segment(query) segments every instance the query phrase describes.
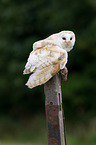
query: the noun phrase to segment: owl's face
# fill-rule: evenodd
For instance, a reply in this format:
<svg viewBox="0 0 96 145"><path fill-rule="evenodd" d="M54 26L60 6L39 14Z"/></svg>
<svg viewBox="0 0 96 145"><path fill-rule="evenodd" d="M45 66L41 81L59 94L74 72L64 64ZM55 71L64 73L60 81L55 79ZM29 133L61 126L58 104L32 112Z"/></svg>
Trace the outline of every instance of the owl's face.
<svg viewBox="0 0 96 145"><path fill-rule="evenodd" d="M60 41L59 39L61 47L67 51L69 52L73 47L75 42L75 34L71 31L63 31L59 33L60 38L59 36Z"/></svg>
<svg viewBox="0 0 96 145"><path fill-rule="evenodd" d="M75 41L75 34L71 31L63 31L59 33L58 34L58 38L57 35L54 35L55 39L55 44L56 44L60 47L64 49L68 52L73 48ZM53 36L52 35L52 37L53 37Z"/></svg>
<svg viewBox="0 0 96 145"><path fill-rule="evenodd" d="M61 48L62 48L68 52L72 49L75 43L75 34L71 31L60 31L62 32L58 33L52 35L47 38L47 40L52 40L54 44L60 47Z"/></svg>

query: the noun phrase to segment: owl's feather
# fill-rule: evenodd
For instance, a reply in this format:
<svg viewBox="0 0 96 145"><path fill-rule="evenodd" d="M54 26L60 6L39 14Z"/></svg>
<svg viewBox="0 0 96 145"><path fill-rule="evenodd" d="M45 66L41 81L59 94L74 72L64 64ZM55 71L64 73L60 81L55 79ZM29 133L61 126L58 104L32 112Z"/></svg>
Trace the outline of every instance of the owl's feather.
<svg viewBox="0 0 96 145"><path fill-rule="evenodd" d="M50 64L52 65L47 66L42 69L34 71L36 72L32 74L29 78L28 82L26 84L29 88L33 88L34 87L45 83L46 82L54 75L60 70L60 68L59 64L54 65Z"/></svg>
<svg viewBox="0 0 96 145"><path fill-rule="evenodd" d="M50 78L56 74L59 70L64 68L66 63L67 63L67 52L64 50L56 46L52 46L54 47L43 48L41 49L37 49L31 52L29 57L28 60L28 61L25 67L24 74L27 74L33 72L33 73L29 78L28 82L26 84L29 88L33 88L34 87L42 84L49 80Z"/></svg>
<svg viewBox="0 0 96 145"><path fill-rule="evenodd" d="M54 44L53 40L49 40L46 39L38 41L33 44L33 50L40 49L44 47L49 47L47 46L51 47L49 46L54 46Z"/></svg>
<svg viewBox="0 0 96 145"><path fill-rule="evenodd" d="M60 65L60 69L64 69L61 67L65 67L63 65L65 65L65 63L63 64L63 63L66 58L66 63L67 61L67 52L64 50L56 46L53 46L53 47L38 49L36 50L31 52L29 56L28 60L25 66L24 74L28 74L35 71L37 69L42 69L44 67L51 65L52 63L57 61L61 63ZM60 62L63 61L62 63Z"/></svg>

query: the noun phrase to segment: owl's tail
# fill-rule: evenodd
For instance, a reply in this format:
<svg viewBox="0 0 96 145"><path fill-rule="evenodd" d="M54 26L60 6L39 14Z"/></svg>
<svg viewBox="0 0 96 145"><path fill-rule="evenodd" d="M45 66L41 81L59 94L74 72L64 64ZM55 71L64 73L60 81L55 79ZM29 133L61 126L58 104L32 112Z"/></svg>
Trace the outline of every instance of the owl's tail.
<svg viewBox="0 0 96 145"><path fill-rule="evenodd" d="M60 69L60 65L56 63L54 64L53 64L44 68L40 70L37 69L29 78L28 82L25 84L30 88L32 88L45 83L46 82L57 73Z"/></svg>

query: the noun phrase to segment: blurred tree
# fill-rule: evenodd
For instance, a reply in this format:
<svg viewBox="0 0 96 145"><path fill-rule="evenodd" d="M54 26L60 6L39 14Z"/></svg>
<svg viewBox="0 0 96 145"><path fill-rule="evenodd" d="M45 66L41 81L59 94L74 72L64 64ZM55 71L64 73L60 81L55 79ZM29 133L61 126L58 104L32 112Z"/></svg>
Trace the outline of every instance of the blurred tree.
<svg viewBox="0 0 96 145"><path fill-rule="evenodd" d="M27 76L23 76L22 73L27 59L29 55L30 51L32 51L32 43L36 41L44 38L54 33L64 30L73 30L76 34L76 44L74 49L69 55L69 61L67 65L69 71L68 82L62 84L62 91L64 86L64 93L63 91L64 96L65 108L66 115L72 113L72 109L75 115L81 112L86 113L91 111L94 112L96 111L96 91L96 87L95 83L96 79L96 48L95 50L96 42L96 34L95 30L96 26L96 4L94 0L83 1L79 0L72 0L74 1L67 0L63 1L53 0L46 0L48 1L40 0L28 0L30 1L22 0L1 0L0 3L0 66L1 70L0 79L0 113L6 113L14 115L22 114L26 114L44 109L44 100L43 85L36 88L30 90L24 85L29 77Z"/></svg>

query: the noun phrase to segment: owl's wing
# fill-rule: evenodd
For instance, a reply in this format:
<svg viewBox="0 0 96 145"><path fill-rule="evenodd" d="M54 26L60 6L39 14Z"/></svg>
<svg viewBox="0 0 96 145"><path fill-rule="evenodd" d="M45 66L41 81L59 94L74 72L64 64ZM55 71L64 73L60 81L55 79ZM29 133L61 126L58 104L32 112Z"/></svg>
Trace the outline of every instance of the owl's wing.
<svg viewBox="0 0 96 145"><path fill-rule="evenodd" d="M36 72L32 74L29 78L27 83L25 84L30 88L32 88L45 83L46 82L60 70L60 68L59 64L55 64L57 65L50 65L45 67L45 68L38 70L34 71Z"/></svg>
<svg viewBox="0 0 96 145"><path fill-rule="evenodd" d="M48 47L49 46L53 46L54 45L54 41L53 40L46 39L38 41L33 44L33 50L40 49L46 46Z"/></svg>
<svg viewBox="0 0 96 145"><path fill-rule="evenodd" d="M27 81L26 85L30 88L33 88L34 87L45 83L46 82L58 72L59 70L64 68L66 63L67 63L67 52L63 49L60 48L56 46L51 46L53 47L38 49L32 52L31 53L28 59L28 61L25 67L24 73L26 74L32 72L34 73L29 77L28 83Z"/></svg>

